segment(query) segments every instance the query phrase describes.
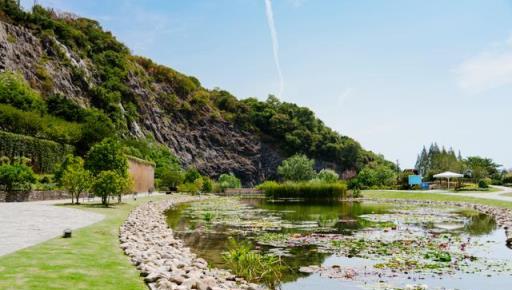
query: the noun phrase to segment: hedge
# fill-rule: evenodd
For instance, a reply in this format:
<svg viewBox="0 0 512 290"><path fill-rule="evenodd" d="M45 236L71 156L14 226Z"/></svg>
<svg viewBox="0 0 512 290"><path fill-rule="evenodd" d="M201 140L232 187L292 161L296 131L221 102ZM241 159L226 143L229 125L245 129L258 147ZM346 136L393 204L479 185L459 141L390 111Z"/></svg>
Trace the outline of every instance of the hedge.
<svg viewBox="0 0 512 290"><path fill-rule="evenodd" d="M304 182L290 182L280 183L269 181L257 186L257 189L262 190L267 197L276 198L301 198L309 200L338 200L347 197L347 186L344 182L328 183L316 181Z"/></svg>
<svg viewBox="0 0 512 290"><path fill-rule="evenodd" d="M70 154L74 152L74 147L70 145L66 145L51 141L2 131L0 131L0 156L6 156L11 159L22 156L30 158L32 162L32 166L35 172L42 173L49 173L53 172L55 165L59 164L67 154Z"/></svg>

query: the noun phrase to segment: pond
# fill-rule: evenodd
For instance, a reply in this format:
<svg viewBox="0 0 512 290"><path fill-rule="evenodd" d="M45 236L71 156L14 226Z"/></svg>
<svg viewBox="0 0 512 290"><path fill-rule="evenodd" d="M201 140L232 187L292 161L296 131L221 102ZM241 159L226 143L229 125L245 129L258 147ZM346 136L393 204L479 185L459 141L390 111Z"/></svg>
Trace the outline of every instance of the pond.
<svg viewBox="0 0 512 290"><path fill-rule="evenodd" d="M167 220L176 235L199 256L206 259L213 267L228 268L222 254L228 249L230 238L249 242L259 252L280 257L284 268L280 287L285 290L306 289L424 289L427 284L429 289L508 289L512 282L512 251L505 246L505 235L503 229L497 229L496 223L492 217L471 210L442 206L379 203L367 201L361 202L307 202L295 200L268 200L264 198L215 197L210 199L180 205L167 212Z"/></svg>

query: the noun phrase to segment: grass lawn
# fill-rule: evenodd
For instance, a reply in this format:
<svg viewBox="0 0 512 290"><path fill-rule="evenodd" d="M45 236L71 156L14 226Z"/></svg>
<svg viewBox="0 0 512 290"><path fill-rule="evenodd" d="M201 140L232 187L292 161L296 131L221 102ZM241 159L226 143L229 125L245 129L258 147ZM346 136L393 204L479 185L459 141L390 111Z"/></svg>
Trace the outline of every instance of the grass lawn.
<svg viewBox="0 0 512 290"><path fill-rule="evenodd" d="M32 290L61 289L69 290L73 289L132 290L143 290L147 289L137 270L130 263L128 258L119 247L118 232L120 226L134 207L150 199L154 200L166 198L164 196L141 197L136 201L126 197L127 203L119 205L115 204L110 208L103 208L98 205L86 204L72 207L95 212L105 215L104 220L84 228L73 231L73 237L70 239L56 238L40 244L0 257L0 290Z"/></svg>
<svg viewBox="0 0 512 290"><path fill-rule="evenodd" d="M416 192L387 191L368 190L362 192L363 196L367 198L396 199L404 199L423 200L444 201L465 202L488 205L492 206L508 208L512 209L512 202L496 200L462 196L449 195L440 193Z"/></svg>

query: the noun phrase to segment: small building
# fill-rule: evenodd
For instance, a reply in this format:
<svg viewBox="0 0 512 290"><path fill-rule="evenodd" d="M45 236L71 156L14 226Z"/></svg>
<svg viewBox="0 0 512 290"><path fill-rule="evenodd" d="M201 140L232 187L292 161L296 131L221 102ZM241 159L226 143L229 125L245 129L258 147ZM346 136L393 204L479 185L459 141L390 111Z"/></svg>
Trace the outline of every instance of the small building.
<svg viewBox="0 0 512 290"><path fill-rule="evenodd" d="M131 156L127 156L128 162L128 172L129 176L133 179L133 192L149 192L154 190L155 184L154 178L155 170L155 163Z"/></svg>

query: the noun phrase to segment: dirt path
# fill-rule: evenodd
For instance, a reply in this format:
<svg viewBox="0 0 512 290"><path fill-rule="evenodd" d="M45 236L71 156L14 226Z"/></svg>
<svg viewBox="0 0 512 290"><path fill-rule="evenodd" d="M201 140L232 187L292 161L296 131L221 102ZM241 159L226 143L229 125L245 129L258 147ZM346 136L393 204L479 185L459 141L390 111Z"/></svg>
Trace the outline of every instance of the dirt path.
<svg viewBox="0 0 512 290"><path fill-rule="evenodd" d="M512 194L512 188L508 187L498 186L493 186L493 188L499 189L499 191L491 192L459 192L437 191L431 193L437 194L441 194L459 196L464 196L477 198L490 199L498 200L503 201L507 201L512 202L512 196L504 195L505 194Z"/></svg>

